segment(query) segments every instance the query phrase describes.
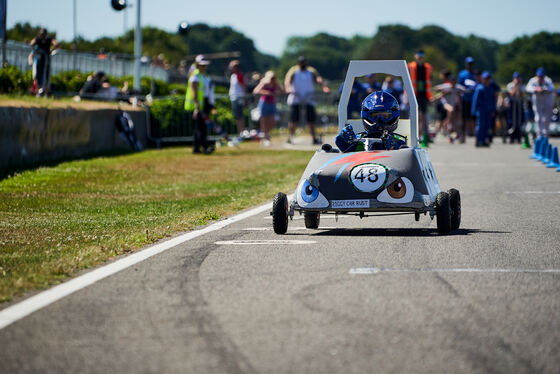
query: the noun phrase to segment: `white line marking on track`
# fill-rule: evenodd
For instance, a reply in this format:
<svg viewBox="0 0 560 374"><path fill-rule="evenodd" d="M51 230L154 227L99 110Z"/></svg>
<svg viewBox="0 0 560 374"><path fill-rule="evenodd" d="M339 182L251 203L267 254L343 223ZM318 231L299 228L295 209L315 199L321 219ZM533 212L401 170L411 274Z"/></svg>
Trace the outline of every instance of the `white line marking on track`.
<svg viewBox="0 0 560 374"><path fill-rule="evenodd" d="M403 269L389 268L367 267L361 267L359 268L352 268L349 270L349 274L357 275L360 274L377 274L382 272L405 273L418 273L422 272L441 273L545 273L560 274L560 269L524 269L486 268L421 268Z"/></svg>
<svg viewBox="0 0 560 374"><path fill-rule="evenodd" d="M506 191L505 194L560 194L560 191Z"/></svg>
<svg viewBox="0 0 560 374"><path fill-rule="evenodd" d="M219 241L214 244L221 245L296 245L311 244L315 244L317 241L305 240L231 240L227 241Z"/></svg>
<svg viewBox="0 0 560 374"><path fill-rule="evenodd" d="M305 227L288 227L288 231L295 231L314 230L329 230L336 229L336 227L322 227L322 226L317 229L309 229ZM270 231L274 229L271 227L253 227L251 228L243 228L242 231Z"/></svg>
<svg viewBox="0 0 560 374"><path fill-rule="evenodd" d="M24 300L0 311L0 329L2 329L34 312L47 306L67 296L118 272L185 242L206 234L223 228L229 225L271 209L271 202L265 204L212 224L202 229L185 233L169 240L159 243L140 251L79 276Z"/></svg>
<svg viewBox="0 0 560 374"><path fill-rule="evenodd" d="M325 214L321 215L320 219L335 219L335 215L333 214ZM304 218L303 214L302 216L295 216L294 215L293 220L299 220L304 219ZM352 216L346 215L340 215L339 214L338 219L345 218L349 218ZM264 219L268 219L270 220L273 218L270 216L265 216Z"/></svg>

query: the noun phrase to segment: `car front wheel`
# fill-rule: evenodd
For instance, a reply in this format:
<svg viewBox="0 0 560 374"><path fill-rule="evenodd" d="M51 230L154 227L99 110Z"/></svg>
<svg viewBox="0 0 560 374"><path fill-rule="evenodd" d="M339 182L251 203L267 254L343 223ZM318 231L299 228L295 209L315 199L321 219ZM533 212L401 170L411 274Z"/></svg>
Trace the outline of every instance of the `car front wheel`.
<svg viewBox="0 0 560 374"><path fill-rule="evenodd" d="M304 212L304 215L305 227L309 229L316 229L319 227L320 219L320 213L316 212Z"/></svg>
<svg viewBox="0 0 560 374"><path fill-rule="evenodd" d="M288 211L289 209L287 196L284 193L280 192L274 196L272 210L272 219L274 232L277 234L284 234L287 232L288 224Z"/></svg>
<svg viewBox="0 0 560 374"><path fill-rule="evenodd" d="M448 192L439 192L436 197L436 203L437 225L437 229L440 234L448 234L451 230L451 217L450 198Z"/></svg>

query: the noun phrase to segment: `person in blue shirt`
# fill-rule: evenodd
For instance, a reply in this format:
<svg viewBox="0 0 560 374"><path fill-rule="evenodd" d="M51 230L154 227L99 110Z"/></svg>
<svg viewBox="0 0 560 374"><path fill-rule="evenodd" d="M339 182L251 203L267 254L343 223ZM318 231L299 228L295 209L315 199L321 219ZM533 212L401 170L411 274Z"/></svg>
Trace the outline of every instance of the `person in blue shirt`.
<svg viewBox="0 0 560 374"><path fill-rule="evenodd" d="M403 137L393 133L397 127L400 114L398 101L390 94L384 91L375 91L366 97L362 103L361 108L361 117L365 132L360 134L356 135L351 125L347 125L335 138L335 143L341 152L353 152L365 150L364 144L360 139L369 138L376 139L372 143L371 150L390 150L404 148L406 147L406 141Z"/></svg>
<svg viewBox="0 0 560 374"><path fill-rule="evenodd" d="M495 100L495 90L491 84L492 80L489 72L485 71L481 74L482 82L476 86L473 97L471 111L472 116L476 116L476 147L489 147L489 130L491 129L495 114L496 107Z"/></svg>
<svg viewBox="0 0 560 374"><path fill-rule="evenodd" d="M365 91L363 96L362 97L362 101L368 95L376 91L381 91L382 89L381 85L376 81L375 74L369 74L364 78L366 78L366 82L362 85Z"/></svg>
<svg viewBox="0 0 560 374"><path fill-rule="evenodd" d="M355 78L352 88L347 107L347 118L358 118L354 116L356 116L360 113L361 107L361 98L364 91L365 93L365 89L361 83ZM342 93L344 83L343 85L342 83L339 89L339 93Z"/></svg>
<svg viewBox="0 0 560 374"><path fill-rule="evenodd" d="M462 97L462 123L459 132L459 142L464 143L466 138L467 132L474 127L474 122L471 113L471 109L474 92L477 84L474 72L474 59L470 56L465 59L465 69L459 72L457 83L465 88L465 91Z"/></svg>
<svg viewBox="0 0 560 374"><path fill-rule="evenodd" d="M497 106L497 102L498 96L501 90L498 84L492 79L491 80L489 86L489 87L492 92L493 99L492 102L491 107L492 111L492 118L489 136L489 142L492 143L493 139L494 134L495 136L496 130L496 120Z"/></svg>

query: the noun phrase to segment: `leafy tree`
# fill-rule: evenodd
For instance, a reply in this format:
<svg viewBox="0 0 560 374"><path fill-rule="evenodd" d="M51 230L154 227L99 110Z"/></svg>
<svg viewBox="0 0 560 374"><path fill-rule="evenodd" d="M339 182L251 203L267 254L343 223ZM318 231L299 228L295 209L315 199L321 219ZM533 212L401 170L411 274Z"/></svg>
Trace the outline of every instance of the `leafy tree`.
<svg viewBox="0 0 560 374"><path fill-rule="evenodd" d="M259 52L254 45L253 41L241 33L227 26L221 27L212 27L206 24L199 23L191 26L187 35L181 36L186 44L188 44L190 54L194 55L207 53L226 52L240 52L239 60L245 72L256 71L263 72L278 65L278 60L273 56L264 54ZM228 63L230 59L216 59L209 67L209 74L222 75L226 73Z"/></svg>
<svg viewBox="0 0 560 374"><path fill-rule="evenodd" d="M547 75L557 82L560 80L560 33L541 32L530 36L526 35L515 39L510 43L502 46L499 51L497 61L499 68L497 74L498 78L503 82L510 81L513 71L518 71L524 76L526 80L534 75L537 67L544 67Z"/></svg>
<svg viewBox="0 0 560 374"><path fill-rule="evenodd" d="M20 41L28 43L38 34L42 26L32 26L30 23L26 22L24 23L16 23L12 28L7 30L7 39ZM47 30L49 35L56 38L56 32L51 32Z"/></svg>
<svg viewBox="0 0 560 374"><path fill-rule="evenodd" d="M332 80L339 80L344 74L350 59L354 58L354 44L350 41L344 38L324 33L320 33L310 37L302 37L296 36L288 39L286 48L280 60L280 71L284 73L297 62L298 56L304 55L309 65L315 67L324 78Z"/></svg>

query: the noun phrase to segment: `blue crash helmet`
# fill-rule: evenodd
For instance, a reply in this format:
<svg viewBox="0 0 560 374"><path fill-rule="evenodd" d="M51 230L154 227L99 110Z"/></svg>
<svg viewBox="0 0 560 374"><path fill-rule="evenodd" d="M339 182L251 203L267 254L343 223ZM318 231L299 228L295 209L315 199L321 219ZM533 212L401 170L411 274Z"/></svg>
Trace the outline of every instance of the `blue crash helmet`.
<svg viewBox="0 0 560 374"><path fill-rule="evenodd" d="M382 132L385 130L392 133L397 127L400 114L398 101L389 93L382 91L375 91L367 96L363 101L361 107L361 116L364 127L368 133L375 132Z"/></svg>

